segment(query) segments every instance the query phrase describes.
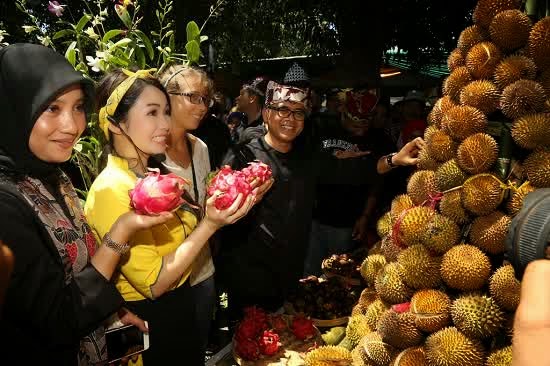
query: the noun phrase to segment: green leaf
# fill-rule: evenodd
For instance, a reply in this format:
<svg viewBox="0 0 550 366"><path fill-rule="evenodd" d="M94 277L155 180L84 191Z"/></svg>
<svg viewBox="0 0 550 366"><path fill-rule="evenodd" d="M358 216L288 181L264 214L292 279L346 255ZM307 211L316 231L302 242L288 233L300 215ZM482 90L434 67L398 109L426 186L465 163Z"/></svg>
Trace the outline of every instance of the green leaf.
<svg viewBox="0 0 550 366"><path fill-rule="evenodd" d="M141 69L145 69L146 63L145 55L143 51L140 47L136 47L135 49L136 59L137 63L140 68Z"/></svg>
<svg viewBox="0 0 550 366"><path fill-rule="evenodd" d="M78 42L74 41L69 45L65 53L65 57L70 63L73 67L75 67L76 61L76 52L75 48Z"/></svg>
<svg viewBox="0 0 550 366"><path fill-rule="evenodd" d="M130 63L118 57L110 55L109 62L114 65L121 67L128 67L129 64Z"/></svg>
<svg viewBox="0 0 550 366"><path fill-rule="evenodd" d="M74 31L70 29L66 29L56 32L54 36L53 35L53 40L54 40L74 34Z"/></svg>
<svg viewBox="0 0 550 366"><path fill-rule="evenodd" d="M122 47L128 45L128 44L133 42L133 40L129 38L123 38L115 43L114 45L109 48L112 49L119 47Z"/></svg>
<svg viewBox="0 0 550 366"><path fill-rule="evenodd" d="M132 20L126 8L122 6L118 6L115 11L123 23L128 29L132 29Z"/></svg>
<svg viewBox="0 0 550 366"><path fill-rule="evenodd" d="M154 57L154 50L152 44L152 43L145 33L144 33L140 30L135 30L136 35L140 38L144 45L147 52L148 57L152 60Z"/></svg>
<svg viewBox="0 0 550 366"><path fill-rule="evenodd" d="M208 40L208 36L202 35L200 37L200 43L201 43Z"/></svg>
<svg viewBox="0 0 550 366"><path fill-rule="evenodd" d="M189 64L198 64L198 63L200 56L200 48L199 44L196 40L192 40L187 43L185 47L187 52L187 56L189 61Z"/></svg>
<svg viewBox="0 0 550 366"><path fill-rule="evenodd" d="M191 21L187 24L186 29L187 41L188 43L194 40L199 40L200 38L200 30L196 22L192 21Z"/></svg>
<svg viewBox="0 0 550 366"><path fill-rule="evenodd" d="M173 53L175 49L175 35L173 34L171 34L169 40L169 47L172 51Z"/></svg>
<svg viewBox="0 0 550 366"><path fill-rule="evenodd" d="M89 15L85 14L86 15L83 15L76 26L75 31L77 32L81 32L89 21L90 21L91 17Z"/></svg>
<svg viewBox="0 0 550 366"><path fill-rule="evenodd" d="M105 33L102 40L103 43L106 43L111 39L125 32L124 30L114 29Z"/></svg>

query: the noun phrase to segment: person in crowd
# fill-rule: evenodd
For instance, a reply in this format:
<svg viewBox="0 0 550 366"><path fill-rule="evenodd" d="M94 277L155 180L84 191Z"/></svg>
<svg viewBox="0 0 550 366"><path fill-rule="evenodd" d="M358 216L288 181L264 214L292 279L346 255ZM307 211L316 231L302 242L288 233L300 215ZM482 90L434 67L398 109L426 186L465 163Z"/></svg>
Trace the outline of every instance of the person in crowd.
<svg viewBox="0 0 550 366"><path fill-rule="evenodd" d="M131 236L136 232L167 222L173 215L168 214L152 217L138 215L131 209L113 216L109 225L105 226L101 246L97 246L96 240L85 218L77 195L68 177L59 169L60 165L70 159L73 146L86 128L87 115L92 111L93 83L72 68L63 56L44 46L29 44L14 44L0 50L0 102L3 112L3 132L0 136L0 240L8 244L16 259L0 319L0 342L2 346L2 365L53 363L57 365L88 365L106 361L107 353L103 323L113 314L119 312L122 323L132 323L147 332L144 322L122 308L123 300L113 283L116 267Z"/></svg>
<svg viewBox="0 0 550 366"><path fill-rule="evenodd" d="M234 144L238 143L239 138L238 134L238 130L241 126L246 125L247 121L247 116L243 112L239 112L235 111L230 113L227 118L227 124L230 130L232 143Z"/></svg>
<svg viewBox="0 0 550 366"><path fill-rule="evenodd" d="M188 365L202 365L204 361L204 349L199 334L194 294L190 286L190 274L199 255L211 236L222 226L235 222L245 215L253 205L255 194L251 194L240 208L242 194L227 210L219 210L214 207L215 196L207 200L204 218L200 219L197 206L185 204L177 210L172 218L163 225L140 231L129 237L130 247L121 264L116 279L116 287L126 302L126 306L139 316L148 321L151 347L143 355L143 364L148 365L169 365L179 356ZM85 213L92 228L98 237L104 237L116 218L130 210L130 199L128 193L135 186L137 179L146 175L150 166L154 166L152 157L165 153L170 137L170 98L161 84L148 70L131 71L125 70L115 70L104 76L97 89L96 105L99 109L99 124L106 137L110 151L107 164L91 186L85 205Z"/></svg>
<svg viewBox="0 0 550 366"><path fill-rule="evenodd" d="M401 106L402 110L402 119L403 123L401 126L401 132L397 143L397 147L400 148L410 141L418 137L422 137L427 126L425 112L425 100L422 93L413 90L409 92L403 101Z"/></svg>
<svg viewBox="0 0 550 366"><path fill-rule="evenodd" d="M330 88L325 94L325 108L322 112L336 116L339 116L340 110L342 103L339 96L340 94L340 89L336 88Z"/></svg>
<svg viewBox="0 0 550 366"><path fill-rule="evenodd" d="M268 164L273 171L274 183L263 199L244 220L221 231L223 244L216 260L217 272L228 292L229 316L234 319L239 319L243 308L249 305L258 305L270 310L278 309L303 273L305 256L309 241L315 188L317 181L340 183L344 178L359 182L365 182L376 178L377 172L384 173L397 165L416 164L416 156L423 145L422 140L412 142L397 154L382 158L377 161L373 155L365 154L365 159L370 159L370 164L365 162L367 169L357 170L355 165L349 163L350 159L333 159L325 154L313 154L296 141L304 129L304 122L309 111L309 90L270 81L267 90L263 117L268 127L267 134L229 152L224 162L236 169L246 166L248 162L258 160Z"/></svg>
<svg viewBox="0 0 550 366"><path fill-rule="evenodd" d="M239 136L239 143L244 144L249 142L253 139L263 136L266 132L262 115L262 111L265 99L266 88L269 80L264 77L258 77L251 82L251 83L243 85L236 100L237 110L246 114L248 123L237 129L237 132Z"/></svg>
<svg viewBox="0 0 550 366"><path fill-rule="evenodd" d="M321 261L332 254L350 253L360 245L368 245L368 229L374 225L377 219L375 210L378 197L382 188L382 179L380 177L367 182L343 180L337 184L325 184L321 183L317 185L311 236L305 267L304 275L321 275ZM318 125L315 138L318 149L335 159L349 159L349 164L355 164L357 169L367 169L372 157L376 159L392 151L392 143L385 136L382 130L373 127L378 99L376 91L364 90L342 92L343 111L337 119L326 119ZM370 154L368 158L363 157Z"/></svg>

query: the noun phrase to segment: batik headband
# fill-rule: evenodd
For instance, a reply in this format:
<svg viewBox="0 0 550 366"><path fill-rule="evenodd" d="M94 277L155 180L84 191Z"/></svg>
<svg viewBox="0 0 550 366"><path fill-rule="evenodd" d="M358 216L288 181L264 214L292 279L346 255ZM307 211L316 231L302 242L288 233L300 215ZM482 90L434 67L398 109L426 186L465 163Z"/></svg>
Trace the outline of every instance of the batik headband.
<svg viewBox="0 0 550 366"><path fill-rule="evenodd" d="M121 82L110 95L105 106L100 109L99 116L99 126L103 132L107 140L109 140L109 132L108 128L120 102L133 84L138 79L154 78L153 72L154 72L158 69L140 70L134 72L124 69L121 71L129 77Z"/></svg>
<svg viewBox="0 0 550 366"><path fill-rule="evenodd" d="M293 86L279 84L273 81L269 81L267 88L265 104L267 106L275 103L284 102L295 102L304 103L307 107L309 102L310 96L310 90L307 88L300 88Z"/></svg>

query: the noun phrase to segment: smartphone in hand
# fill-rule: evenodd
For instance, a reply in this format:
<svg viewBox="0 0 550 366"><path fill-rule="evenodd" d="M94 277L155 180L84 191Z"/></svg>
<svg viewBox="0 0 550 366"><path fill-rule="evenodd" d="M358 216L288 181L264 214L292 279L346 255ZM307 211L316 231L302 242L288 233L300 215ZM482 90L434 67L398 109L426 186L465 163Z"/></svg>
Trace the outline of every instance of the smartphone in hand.
<svg viewBox="0 0 550 366"><path fill-rule="evenodd" d="M105 331L108 357L108 361L109 363L117 361L125 357L129 357L142 352L149 348L149 335L143 332L134 325L125 325L125 326L109 329Z"/></svg>

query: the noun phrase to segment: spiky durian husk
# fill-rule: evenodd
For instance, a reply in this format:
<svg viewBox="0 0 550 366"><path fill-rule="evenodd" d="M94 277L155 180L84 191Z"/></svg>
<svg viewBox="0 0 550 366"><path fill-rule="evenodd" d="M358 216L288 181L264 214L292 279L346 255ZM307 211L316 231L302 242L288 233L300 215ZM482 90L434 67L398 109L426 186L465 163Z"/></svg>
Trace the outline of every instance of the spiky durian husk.
<svg viewBox="0 0 550 366"><path fill-rule="evenodd" d="M514 268L509 264L503 266L496 270L489 280L489 286L490 294L498 305L503 309L511 312L515 311L519 303L520 298L521 284L516 278Z"/></svg>
<svg viewBox="0 0 550 366"><path fill-rule="evenodd" d="M388 304L398 304L406 302L409 300L412 294L412 290L405 285L400 276L398 263L393 262L387 264L378 276L375 282L375 288L381 299Z"/></svg>
<svg viewBox="0 0 550 366"><path fill-rule="evenodd" d="M360 272L366 283L370 287L374 286L375 280L379 273L384 267L386 264L386 258L382 255L379 254L375 255L369 255L363 262L360 269Z"/></svg>
<svg viewBox="0 0 550 366"><path fill-rule="evenodd" d="M475 24L480 26L485 29L489 28L490 25L495 16L499 13L506 10L519 9L521 2L518 0L479 0L474 10L473 15L473 20Z"/></svg>
<svg viewBox="0 0 550 366"><path fill-rule="evenodd" d="M415 315L415 324L422 331L430 333L436 332L449 324L451 320L450 311L451 305L451 301L448 295L441 291L430 289L428 290L421 290L414 294L411 300L411 306L410 310L413 315Z"/></svg>
<svg viewBox="0 0 550 366"><path fill-rule="evenodd" d="M483 346L476 340L472 340L453 327L448 327L437 332L428 337L425 344L426 357L430 366L483 366L484 358Z"/></svg>
<svg viewBox="0 0 550 366"><path fill-rule="evenodd" d="M411 176L407 185L407 193L410 197L412 201L415 205L419 205L426 201L430 199L430 195L432 195L437 191L435 181L435 172L426 170L422 170L416 172Z"/></svg>
<svg viewBox="0 0 550 366"><path fill-rule="evenodd" d="M394 241L392 235L388 235L382 239L381 248L381 252L384 256L385 257L387 262L396 262L397 260L398 255L402 250Z"/></svg>
<svg viewBox="0 0 550 366"><path fill-rule="evenodd" d="M531 185L537 188L545 188L550 187L550 149L537 149L530 154L526 159L524 163L524 168L528 179Z"/></svg>
<svg viewBox="0 0 550 366"><path fill-rule="evenodd" d="M421 150L418 155L418 160L419 158L417 165L418 169L423 170L428 170L435 171L441 164L430 155L429 149L426 148Z"/></svg>
<svg viewBox="0 0 550 366"><path fill-rule="evenodd" d="M399 268L402 280L407 286L416 289L433 288L438 287L441 282L440 272L439 271L441 263L441 257L434 256L422 245L413 245L401 252L398 257L397 263L399 264Z"/></svg>
<svg viewBox="0 0 550 366"><path fill-rule="evenodd" d="M445 132L453 138L457 140L463 140L469 136L477 133L484 132L487 126L487 118L479 109L469 106L458 106L449 110L443 118L442 125L443 131Z"/></svg>
<svg viewBox="0 0 550 366"><path fill-rule="evenodd" d="M499 105L500 93L495 84L487 80L475 80L464 87L460 95L460 101L462 105L468 105L478 109L487 115L497 110Z"/></svg>
<svg viewBox="0 0 550 366"><path fill-rule="evenodd" d="M424 132L424 140L428 140L433 134L434 133L439 130L439 128L433 125L431 125L427 127Z"/></svg>
<svg viewBox="0 0 550 366"><path fill-rule="evenodd" d="M506 87L503 91L500 102L503 114L512 119L516 119L528 114L539 112L543 110L546 99L545 92L542 86L538 83L532 80L527 80L523 79L515 82Z"/></svg>
<svg viewBox="0 0 550 366"><path fill-rule="evenodd" d="M428 249L439 254L443 254L459 242L460 236L460 228L454 221L440 214L435 214L425 228L425 231L422 236L422 244Z"/></svg>
<svg viewBox="0 0 550 366"><path fill-rule="evenodd" d="M529 37L528 46L529 54L534 60L539 70L544 71L550 68L550 16L547 16L536 23L531 30Z"/></svg>
<svg viewBox="0 0 550 366"><path fill-rule="evenodd" d="M524 183L519 187L511 190L511 195L507 204L507 210L510 216L515 216L519 212L522 207L525 196L529 193L535 190L535 188L528 181Z"/></svg>
<svg viewBox="0 0 550 366"><path fill-rule="evenodd" d="M465 291L476 290L481 288L486 284L490 274L491 266L489 259L480 249L471 245L461 244L450 249L443 257L441 268L441 277L449 287Z"/></svg>
<svg viewBox="0 0 550 366"><path fill-rule="evenodd" d="M505 185L498 178L491 174L483 173L484 174L479 174L467 179L462 187L462 201L464 208L478 216L489 214L499 206L503 199Z"/></svg>
<svg viewBox="0 0 550 366"><path fill-rule="evenodd" d="M458 103L460 98L460 93L463 87L465 86L473 80L472 76L468 70L467 66L460 66L455 69L447 78L444 82L443 89L444 95L449 96L453 102Z"/></svg>
<svg viewBox="0 0 550 366"><path fill-rule="evenodd" d="M512 129L512 136L517 144L523 148L532 149L543 147L550 147L550 113L536 113L532 114L526 115L514 121Z"/></svg>
<svg viewBox="0 0 550 366"><path fill-rule="evenodd" d="M512 366L512 346L509 346L502 349L492 352L488 357L485 366Z"/></svg>
<svg viewBox="0 0 550 366"><path fill-rule="evenodd" d="M431 207L419 206L409 210L401 217L401 221L395 224L397 225L394 229L394 233L396 237L393 238L396 245L401 247L410 246L417 244L421 244L422 240L422 237L426 230L435 213L435 212Z"/></svg>
<svg viewBox="0 0 550 366"><path fill-rule="evenodd" d="M475 78L480 79L490 79L493 75L497 66L503 58L503 55L499 48L492 42L482 42L472 47L466 56L466 66L471 75Z"/></svg>
<svg viewBox="0 0 550 366"><path fill-rule="evenodd" d="M501 90L505 88L509 85L521 79L531 80L535 79L537 72L536 66L532 59L521 55L512 55L505 58L498 64L494 74L494 79L495 83Z"/></svg>
<svg viewBox="0 0 550 366"><path fill-rule="evenodd" d="M377 366L376 364L372 363L366 363L363 361L359 347L355 347L351 352L352 360L351 366Z"/></svg>
<svg viewBox="0 0 550 366"><path fill-rule="evenodd" d="M367 322L367 316L360 314L350 317L346 329L346 336L351 343L352 347L356 347L361 339L366 335L372 331Z"/></svg>
<svg viewBox="0 0 550 366"><path fill-rule="evenodd" d="M371 329L376 330L378 325L378 322L381 316L385 311L389 309L389 306L380 299L376 299L373 303L369 305L365 313L367 319L367 323Z"/></svg>
<svg viewBox="0 0 550 366"><path fill-rule="evenodd" d="M421 343L423 338L422 334L415 324L415 316L409 312L398 313L390 309L381 316L378 323L377 333L379 333L383 341L391 345L396 348L401 349L416 346Z"/></svg>
<svg viewBox="0 0 550 366"><path fill-rule="evenodd" d="M488 33L483 29L477 25L472 25L463 30L459 36L457 47L462 53L464 55L475 45L484 41L488 40Z"/></svg>
<svg viewBox="0 0 550 366"><path fill-rule="evenodd" d="M435 182L437 190L443 192L448 190L459 186L467 179L468 175L460 168L455 159L451 159L440 166L435 172Z"/></svg>
<svg viewBox="0 0 550 366"><path fill-rule="evenodd" d="M482 216L478 217L473 221L469 236L471 244L476 246L488 253L494 255L502 253L505 251L505 239L511 224L511 218L500 211L495 211L486 216Z"/></svg>
<svg viewBox="0 0 550 366"><path fill-rule="evenodd" d="M485 338L496 335L504 325L505 321L504 313L490 296L476 295L463 295L454 301L451 307L451 314L454 324L461 332L470 337L475 338Z"/></svg>
<svg viewBox="0 0 550 366"><path fill-rule="evenodd" d="M431 157L437 161L441 162L445 162L453 158L456 153L457 145L455 141L446 133L441 130L437 130L432 132L426 140L427 148L427 152Z"/></svg>
<svg viewBox="0 0 550 366"><path fill-rule="evenodd" d="M457 161L460 167L470 174L479 174L487 171L495 164L498 154L498 145L495 139L489 135L484 133L477 133L466 138L459 146L457 152Z"/></svg>
<svg viewBox="0 0 550 366"><path fill-rule="evenodd" d="M405 211L415 206L412 200L408 194L402 194L397 196L392 200L391 207L391 211L392 221L395 222L399 219L400 215Z"/></svg>
<svg viewBox="0 0 550 366"><path fill-rule="evenodd" d="M362 338L358 347L360 351L363 362L367 365L374 364L377 366L382 366L387 365L390 363L396 352L396 350L390 345L382 341L381 336L377 332L373 332Z"/></svg>
<svg viewBox="0 0 550 366"><path fill-rule="evenodd" d="M462 203L462 195L461 190L456 190L444 194L444 195L440 202L440 210L441 214L448 218L452 220L456 223L461 225L467 223L470 218Z"/></svg>
<svg viewBox="0 0 550 366"><path fill-rule="evenodd" d="M376 228L378 236L382 238L389 234L391 231L392 225L391 212L388 212L382 216L377 222Z"/></svg>
<svg viewBox="0 0 550 366"><path fill-rule="evenodd" d="M465 58L463 52L458 48L457 48L451 52L447 60L447 63L449 71L453 71L457 68L465 65Z"/></svg>
<svg viewBox="0 0 550 366"><path fill-rule="evenodd" d="M333 346L322 346L307 353L305 357L305 366L326 366L344 364L348 365L351 364L352 360L351 352L343 347Z"/></svg>
<svg viewBox="0 0 550 366"><path fill-rule="evenodd" d="M541 85L544 89L546 93L546 96L550 97L550 68L541 73L537 80Z"/></svg>
<svg viewBox="0 0 550 366"><path fill-rule="evenodd" d="M381 254L381 249L382 239L377 242L368 250L367 255Z"/></svg>
<svg viewBox="0 0 550 366"><path fill-rule="evenodd" d="M492 41L504 51L509 52L525 46L528 40L532 25L530 18L524 13L519 10L516 9L512 10L506 10L497 14L492 21L489 29Z"/></svg>
<svg viewBox="0 0 550 366"><path fill-rule="evenodd" d="M399 353L392 362L390 366L421 366L426 365L426 357L424 349L421 347L416 347L412 348L408 348Z"/></svg>

